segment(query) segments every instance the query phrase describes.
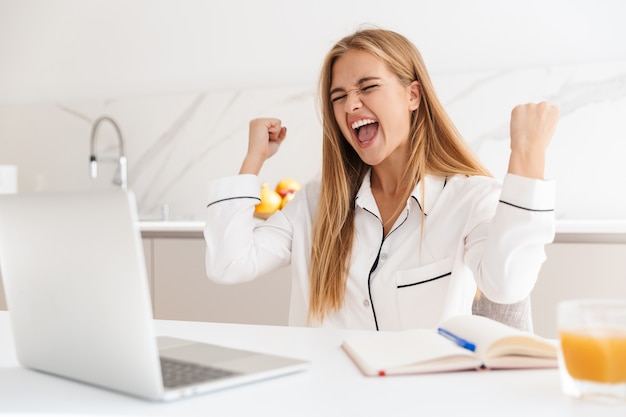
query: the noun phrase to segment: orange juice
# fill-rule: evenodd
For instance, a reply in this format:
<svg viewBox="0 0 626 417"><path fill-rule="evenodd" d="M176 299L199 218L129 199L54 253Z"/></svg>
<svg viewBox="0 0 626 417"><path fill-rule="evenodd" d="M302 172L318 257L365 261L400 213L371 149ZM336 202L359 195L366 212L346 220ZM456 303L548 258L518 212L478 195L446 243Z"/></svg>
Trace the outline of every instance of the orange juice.
<svg viewBox="0 0 626 417"><path fill-rule="evenodd" d="M563 357L569 375L576 380L583 380L604 383L626 383L626 333L625 329L609 331L598 331L586 329L580 330L560 330L560 339Z"/></svg>

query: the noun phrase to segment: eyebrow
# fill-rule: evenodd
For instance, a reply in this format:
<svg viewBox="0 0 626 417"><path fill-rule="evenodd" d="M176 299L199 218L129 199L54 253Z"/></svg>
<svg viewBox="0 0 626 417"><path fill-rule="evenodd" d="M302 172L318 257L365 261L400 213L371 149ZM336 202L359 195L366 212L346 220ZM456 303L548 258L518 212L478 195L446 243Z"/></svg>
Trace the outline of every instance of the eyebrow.
<svg viewBox="0 0 626 417"><path fill-rule="evenodd" d="M380 82L381 78L379 77L373 77L369 76L371 77L364 77L358 80L359 81L355 85L360 86L367 82L375 80ZM341 87L337 87L337 88L332 89L329 94L331 96L336 93L344 92L346 91L345 89Z"/></svg>

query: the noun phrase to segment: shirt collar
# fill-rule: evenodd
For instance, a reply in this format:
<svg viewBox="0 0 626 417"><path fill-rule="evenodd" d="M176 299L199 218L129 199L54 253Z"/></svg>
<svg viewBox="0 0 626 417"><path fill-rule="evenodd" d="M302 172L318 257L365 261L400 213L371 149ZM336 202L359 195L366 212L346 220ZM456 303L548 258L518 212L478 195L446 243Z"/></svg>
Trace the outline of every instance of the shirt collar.
<svg viewBox="0 0 626 417"><path fill-rule="evenodd" d="M438 176L426 175L424 181L420 181L411 193L411 197L416 201L419 206L420 210L423 210L425 215L428 215L434 206L440 194L447 182L447 178ZM355 205L380 216L377 205L371 190L371 168L364 178L361 186L355 197ZM422 198L422 184L425 184L424 198ZM410 210L410 203L408 205Z"/></svg>

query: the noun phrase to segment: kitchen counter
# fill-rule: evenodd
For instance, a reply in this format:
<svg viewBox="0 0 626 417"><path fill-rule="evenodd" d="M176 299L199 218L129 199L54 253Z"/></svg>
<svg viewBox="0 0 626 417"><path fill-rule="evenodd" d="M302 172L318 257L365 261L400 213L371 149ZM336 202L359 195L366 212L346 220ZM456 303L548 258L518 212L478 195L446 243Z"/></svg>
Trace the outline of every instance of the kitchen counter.
<svg viewBox="0 0 626 417"><path fill-rule="evenodd" d="M578 220L562 219L556 221L556 233L555 242L564 243L626 243L626 219L598 220L584 219Z"/></svg>
<svg viewBox="0 0 626 417"><path fill-rule="evenodd" d="M556 233L555 242L614 243L626 243L626 219L604 220L557 220L556 225ZM176 237L191 238L195 237L202 238L202 233L205 221L140 221L139 226L143 237Z"/></svg>
<svg viewBox="0 0 626 417"><path fill-rule="evenodd" d="M203 229L206 222L200 221L143 221L139 220L139 227L143 237L199 237L203 237Z"/></svg>

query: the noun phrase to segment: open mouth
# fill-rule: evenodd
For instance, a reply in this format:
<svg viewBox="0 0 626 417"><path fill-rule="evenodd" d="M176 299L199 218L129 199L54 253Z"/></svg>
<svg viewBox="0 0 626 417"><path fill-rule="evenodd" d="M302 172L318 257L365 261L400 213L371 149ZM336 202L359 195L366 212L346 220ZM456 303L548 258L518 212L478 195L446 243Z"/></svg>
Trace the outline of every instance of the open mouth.
<svg viewBox="0 0 626 417"><path fill-rule="evenodd" d="M351 127L354 131L356 137L361 144L365 144L372 140L376 135L378 131L379 123L371 119L363 119L353 123Z"/></svg>

